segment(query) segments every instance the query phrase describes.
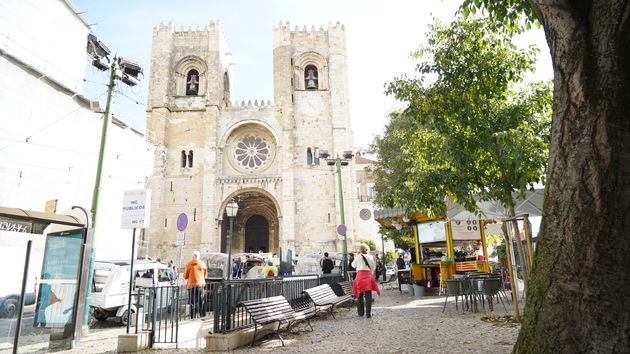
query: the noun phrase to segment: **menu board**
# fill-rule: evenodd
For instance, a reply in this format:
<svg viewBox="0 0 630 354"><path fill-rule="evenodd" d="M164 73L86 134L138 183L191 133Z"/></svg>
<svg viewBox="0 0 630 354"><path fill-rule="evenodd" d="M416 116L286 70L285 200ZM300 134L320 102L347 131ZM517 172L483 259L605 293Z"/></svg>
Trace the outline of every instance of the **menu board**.
<svg viewBox="0 0 630 354"><path fill-rule="evenodd" d="M421 243L431 242L438 241L446 241L445 222L443 221L438 221L436 222L421 224L417 224L418 238L418 242Z"/></svg>
<svg viewBox="0 0 630 354"><path fill-rule="evenodd" d="M451 222L451 226L453 238L453 240L481 240L481 226L479 220L455 220Z"/></svg>

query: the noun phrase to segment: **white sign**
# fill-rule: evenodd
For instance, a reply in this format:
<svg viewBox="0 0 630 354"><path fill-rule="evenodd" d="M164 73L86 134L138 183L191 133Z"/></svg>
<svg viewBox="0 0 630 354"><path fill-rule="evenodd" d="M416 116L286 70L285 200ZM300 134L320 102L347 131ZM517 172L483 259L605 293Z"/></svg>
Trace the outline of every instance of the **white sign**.
<svg viewBox="0 0 630 354"><path fill-rule="evenodd" d="M145 228L149 226L149 219L151 191L146 189L141 189L137 190L130 190L124 192L122 212L121 228L131 229L132 228Z"/></svg>
<svg viewBox="0 0 630 354"><path fill-rule="evenodd" d="M185 245L185 232L178 232L178 234L176 244L177 246L181 246Z"/></svg>
<svg viewBox="0 0 630 354"><path fill-rule="evenodd" d="M481 235L480 222L477 220L457 220L451 222L452 234L454 240L481 240Z"/></svg>

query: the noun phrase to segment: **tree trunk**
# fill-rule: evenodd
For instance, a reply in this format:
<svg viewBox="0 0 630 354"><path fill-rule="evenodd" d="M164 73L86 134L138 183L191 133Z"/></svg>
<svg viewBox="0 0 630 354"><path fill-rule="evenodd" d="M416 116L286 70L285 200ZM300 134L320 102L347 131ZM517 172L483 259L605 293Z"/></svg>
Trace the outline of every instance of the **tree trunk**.
<svg viewBox="0 0 630 354"><path fill-rule="evenodd" d="M530 0L542 20L553 61L555 82L551 149L542 226L525 308L523 325L514 349L518 353L561 352L567 353L590 352L628 352L630 343L630 1Z"/></svg>

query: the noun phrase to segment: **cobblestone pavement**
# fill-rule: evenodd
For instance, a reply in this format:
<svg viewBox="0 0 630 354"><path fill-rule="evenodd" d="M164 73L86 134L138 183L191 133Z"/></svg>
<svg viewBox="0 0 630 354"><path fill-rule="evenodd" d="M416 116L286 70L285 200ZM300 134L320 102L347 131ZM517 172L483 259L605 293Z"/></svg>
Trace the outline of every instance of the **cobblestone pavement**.
<svg viewBox="0 0 630 354"><path fill-rule="evenodd" d="M246 347L235 349L234 353L324 353L357 351L384 353L510 353L518 333L519 325L508 323L491 323L480 320L485 316L502 316L507 315L501 304L495 304L495 312L482 311L475 313L456 311L454 302L450 298L444 314L442 311L444 297L431 296L419 298L400 293L396 290L384 290L380 297L375 295L372 319L358 317L354 307L341 308L335 311L336 321L328 314L321 314L311 320L314 329L311 333L304 324L293 329L297 333L283 333L286 347L282 347L280 341L274 336L258 342L257 346L253 348ZM117 335L124 332L124 328L111 328L92 333L83 339L78 349L60 353L116 353ZM158 353L203 352L203 350L192 350L155 349L144 351L150 353Z"/></svg>

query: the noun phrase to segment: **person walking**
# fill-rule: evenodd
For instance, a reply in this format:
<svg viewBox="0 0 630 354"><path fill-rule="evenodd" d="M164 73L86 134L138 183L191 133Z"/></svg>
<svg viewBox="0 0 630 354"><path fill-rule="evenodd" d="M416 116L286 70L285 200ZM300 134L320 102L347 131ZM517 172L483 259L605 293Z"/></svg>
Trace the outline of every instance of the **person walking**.
<svg viewBox="0 0 630 354"><path fill-rule="evenodd" d="M168 262L167 275L171 284L171 285L175 285L177 283L178 277L179 276L177 268L174 264L173 260L169 260Z"/></svg>
<svg viewBox="0 0 630 354"><path fill-rule="evenodd" d="M373 274L376 267L376 263L373 257L368 254L369 248L366 244L361 244L352 265L357 271L357 275L352 285L354 295L358 300L357 310L359 316L363 316L365 314L367 318L371 318L372 295L372 291L376 291L379 296L381 294Z"/></svg>
<svg viewBox="0 0 630 354"><path fill-rule="evenodd" d="M398 257L396 261L396 265L398 270L402 270L406 268L405 262L403 258L403 254L401 252Z"/></svg>
<svg viewBox="0 0 630 354"><path fill-rule="evenodd" d="M200 259L200 251L194 251L192 260L186 265L186 268L182 278L187 279L187 287L189 298L189 302L191 306L191 319L196 318L198 314L200 317L205 317L205 312L204 295L205 279L207 275L207 269L205 264Z"/></svg>
<svg viewBox="0 0 630 354"><path fill-rule="evenodd" d="M241 262L240 261L240 257L238 257L233 260L232 269L232 279L237 279L239 274L240 266Z"/></svg>
<svg viewBox="0 0 630 354"><path fill-rule="evenodd" d="M324 257L321 261L320 266L321 264L322 273L325 274L330 274L331 272L334 268L334 263L329 257L329 256L328 252L324 252Z"/></svg>

